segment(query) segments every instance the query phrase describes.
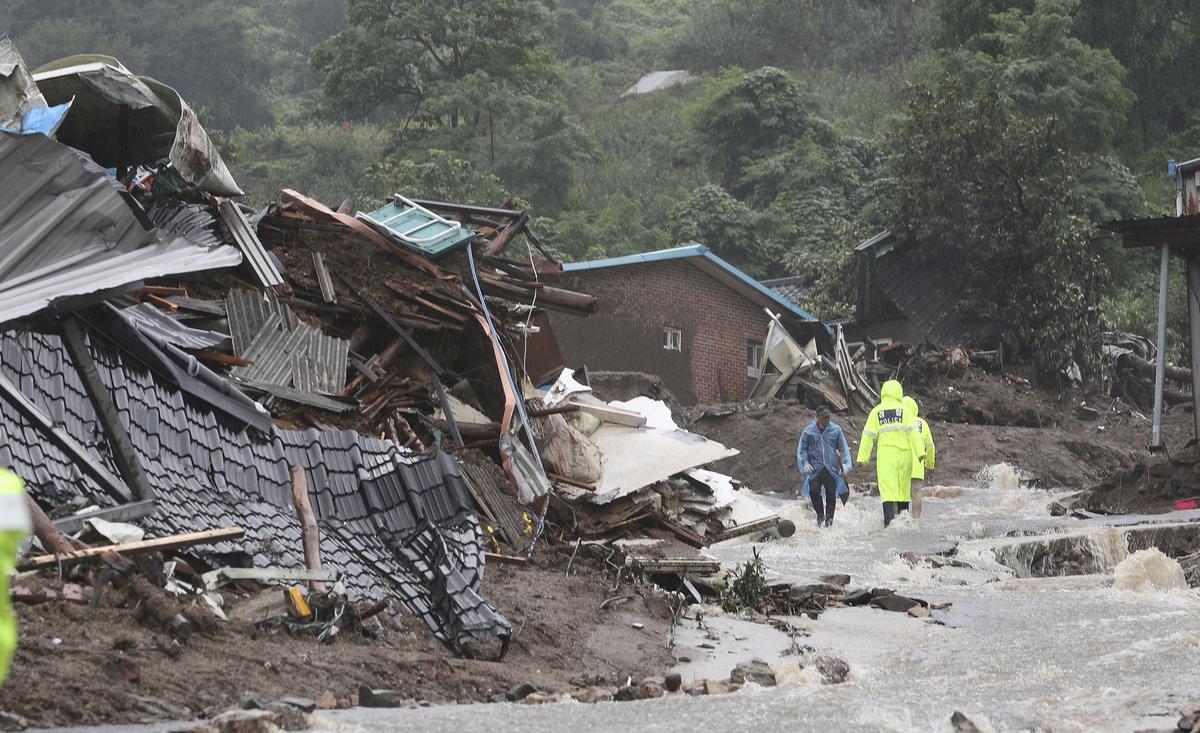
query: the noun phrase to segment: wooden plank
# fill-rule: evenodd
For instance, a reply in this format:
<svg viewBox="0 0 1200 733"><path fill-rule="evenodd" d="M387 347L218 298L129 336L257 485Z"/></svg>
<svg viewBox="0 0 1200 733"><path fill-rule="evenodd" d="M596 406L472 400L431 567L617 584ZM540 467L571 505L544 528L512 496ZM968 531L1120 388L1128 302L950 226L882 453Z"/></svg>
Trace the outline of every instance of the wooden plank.
<svg viewBox="0 0 1200 733"><path fill-rule="evenodd" d="M311 506L304 470L298 466L292 466L291 471L291 483L292 501L300 523L302 534L302 542L306 568L311 571L321 570L320 549L320 536L314 513ZM325 584L320 581L311 581L311 589L320 593L325 590Z"/></svg>
<svg viewBox="0 0 1200 733"><path fill-rule="evenodd" d="M337 304L337 297L330 274L324 263L323 258L320 252L312 251L312 257L315 271L323 300L327 303Z"/></svg>
<svg viewBox="0 0 1200 733"><path fill-rule="evenodd" d="M640 413L606 405L598 405L581 402L572 402L571 404L577 405L580 411L590 414L605 422L634 427L643 427L647 421L646 417Z"/></svg>
<svg viewBox="0 0 1200 733"><path fill-rule="evenodd" d="M21 571L55 566L59 564L67 565L92 560L100 559L104 553L115 552L125 556L167 551L202 544L211 544L223 541L238 539L245 535L245 529L238 527L231 527L192 533L189 533L118 545L88 548L57 556L53 555L45 555L35 556L18 563L17 569Z"/></svg>
<svg viewBox="0 0 1200 733"><path fill-rule="evenodd" d="M312 581L337 582L339 575L337 571L328 569L314 570L306 568L282 568L278 567L256 568L240 568L224 567L202 574L201 580L206 590L213 590L225 582L242 580L296 582Z"/></svg>
<svg viewBox="0 0 1200 733"><path fill-rule="evenodd" d="M203 360L226 365L235 366L250 366L255 364L254 361L236 356L231 354L210 350L194 350L189 353L198 358Z"/></svg>
<svg viewBox="0 0 1200 733"><path fill-rule="evenodd" d="M527 565L528 561L525 557L519 557L509 556L495 553L485 552L485 561L489 563L508 564L522 566Z"/></svg>

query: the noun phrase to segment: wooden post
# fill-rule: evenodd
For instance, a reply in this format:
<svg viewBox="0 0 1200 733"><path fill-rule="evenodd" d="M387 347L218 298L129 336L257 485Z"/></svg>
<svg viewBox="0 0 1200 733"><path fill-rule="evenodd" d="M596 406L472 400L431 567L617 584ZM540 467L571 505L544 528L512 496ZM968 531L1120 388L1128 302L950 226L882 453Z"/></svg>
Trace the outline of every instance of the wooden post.
<svg viewBox="0 0 1200 733"><path fill-rule="evenodd" d="M294 465L291 469L291 486L293 503L302 529L303 547L306 567L310 570L321 570L319 538L319 531L310 502L307 484L303 469ZM310 586L313 591L322 592L326 589L323 581L311 581Z"/></svg>
<svg viewBox="0 0 1200 733"><path fill-rule="evenodd" d="M26 494L26 498L33 525L35 534L45 549L56 555L67 555L72 553L77 549L63 533L59 530L31 497Z"/></svg>

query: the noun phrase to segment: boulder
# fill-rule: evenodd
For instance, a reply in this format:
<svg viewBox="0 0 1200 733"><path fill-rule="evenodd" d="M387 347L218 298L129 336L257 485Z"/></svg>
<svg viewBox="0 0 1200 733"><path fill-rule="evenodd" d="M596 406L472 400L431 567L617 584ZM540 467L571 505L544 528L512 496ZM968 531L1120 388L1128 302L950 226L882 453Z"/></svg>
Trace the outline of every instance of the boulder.
<svg viewBox="0 0 1200 733"><path fill-rule="evenodd" d="M748 662L739 663L732 671L730 675L730 682L744 684L748 682L753 682L761 686L767 687L776 685L775 674L768 663L760 659L755 659Z"/></svg>
<svg viewBox="0 0 1200 733"><path fill-rule="evenodd" d="M591 704L594 703L612 701L614 696L613 690L607 687L595 686L590 686L575 691L571 693L571 697L579 702Z"/></svg>
<svg viewBox="0 0 1200 733"><path fill-rule="evenodd" d="M563 698L560 693L536 691L523 698L524 704L531 705L545 704L558 702Z"/></svg>
<svg viewBox="0 0 1200 733"><path fill-rule="evenodd" d="M680 691L682 680L680 673L669 673L664 679L664 686L667 691L673 693Z"/></svg>
<svg viewBox="0 0 1200 733"><path fill-rule="evenodd" d="M928 605L926 602L917 599L896 595L874 597L869 605L885 610L903 613L914 607L919 606L924 607Z"/></svg>
<svg viewBox="0 0 1200 733"><path fill-rule="evenodd" d="M643 681L639 688L639 699L654 699L663 697L665 694L665 690L662 684L653 679L648 679Z"/></svg>
<svg viewBox="0 0 1200 733"><path fill-rule="evenodd" d="M385 689L373 689L364 685L360 687L358 697L358 705L363 707L382 708L392 708L401 706L400 698L398 694L395 690Z"/></svg>
<svg viewBox="0 0 1200 733"><path fill-rule="evenodd" d="M315 709L328 710L335 709L338 707L336 695L330 690L325 690L317 699L315 702Z"/></svg>
<svg viewBox="0 0 1200 733"><path fill-rule="evenodd" d="M815 659L813 663L822 677L823 683L833 685L840 684L846 681L850 671L850 667L848 663L843 660L834 657L826 656L822 656Z"/></svg>
<svg viewBox="0 0 1200 733"><path fill-rule="evenodd" d="M507 691L506 696L509 701L519 701L523 700L529 695L538 691L534 685L527 683L523 683L513 687Z"/></svg>
<svg viewBox="0 0 1200 733"><path fill-rule="evenodd" d="M639 698L640 688L632 685L623 685L614 692L613 699L617 701L631 701Z"/></svg>
<svg viewBox="0 0 1200 733"><path fill-rule="evenodd" d="M277 714L278 718L276 723L278 727L286 731L296 731L307 730L309 726L307 715L299 708L281 701L277 701L268 704L264 709Z"/></svg>
<svg viewBox="0 0 1200 733"><path fill-rule="evenodd" d="M956 711L951 718L951 724L955 733L980 733L980 729L968 718L960 712Z"/></svg>
<svg viewBox="0 0 1200 733"><path fill-rule="evenodd" d="M928 618L930 615L930 610L925 607L917 605L909 608L907 611L908 615L915 618Z"/></svg>
<svg viewBox="0 0 1200 733"><path fill-rule="evenodd" d="M842 598L842 602L849 606L861 606L866 605L871 601L873 596L871 591L866 589L857 589L846 593Z"/></svg>
<svg viewBox="0 0 1200 733"><path fill-rule="evenodd" d="M259 709L235 709L222 713L211 720L212 727L216 728L220 733L276 733L279 729L276 725L279 716L271 711Z"/></svg>
<svg viewBox="0 0 1200 733"><path fill-rule="evenodd" d="M820 580L824 583L841 588L845 588L849 583L851 579L849 575L845 574L833 574L821 576Z"/></svg>
<svg viewBox="0 0 1200 733"><path fill-rule="evenodd" d="M703 684L704 694L709 695L727 694L732 691L732 686L729 682L708 679L704 679Z"/></svg>
<svg viewBox="0 0 1200 733"><path fill-rule="evenodd" d="M281 698L277 702L294 707L306 713L312 713L317 707L316 702L307 698L290 696Z"/></svg>

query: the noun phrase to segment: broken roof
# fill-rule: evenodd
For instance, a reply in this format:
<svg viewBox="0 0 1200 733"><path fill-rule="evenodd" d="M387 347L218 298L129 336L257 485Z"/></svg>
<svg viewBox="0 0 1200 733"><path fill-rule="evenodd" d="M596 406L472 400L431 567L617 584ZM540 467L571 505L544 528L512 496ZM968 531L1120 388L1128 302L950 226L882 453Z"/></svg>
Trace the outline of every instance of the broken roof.
<svg viewBox="0 0 1200 733"><path fill-rule="evenodd" d="M564 272L570 273L679 259L685 259L714 278L763 307L782 310L786 314L807 321L820 320L716 255L703 244L695 243L675 248L593 261L567 263L563 265Z"/></svg>
<svg viewBox="0 0 1200 733"><path fill-rule="evenodd" d="M1124 248L1175 246L1193 249L1200 245L1200 213L1169 217L1133 219L1112 221L1100 225L1100 228L1122 235Z"/></svg>
<svg viewBox="0 0 1200 733"><path fill-rule="evenodd" d="M56 136L64 143L87 152L103 167L155 166L166 158L188 184L223 197L243 194L192 110L175 89L147 76L136 76L113 57L97 54L68 56L34 70L33 78L50 105L74 101Z"/></svg>
<svg viewBox="0 0 1200 733"><path fill-rule="evenodd" d="M760 280L761 284L770 289L789 302L800 308L802 302L814 288L808 278L797 276L791 276L764 280Z"/></svg>
<svg viewBox="0 0 1200 733"><path fill-rule="evenodd" d="M159 231L127 201L127 195L116 180L77 151L41 135L18 136L0 131L0 165L6 173L0 177L0 323L30 315L63 298L84 295L124 286L147 278L234 266L243 259L237 249L223 245L205 246Z"/></svg>

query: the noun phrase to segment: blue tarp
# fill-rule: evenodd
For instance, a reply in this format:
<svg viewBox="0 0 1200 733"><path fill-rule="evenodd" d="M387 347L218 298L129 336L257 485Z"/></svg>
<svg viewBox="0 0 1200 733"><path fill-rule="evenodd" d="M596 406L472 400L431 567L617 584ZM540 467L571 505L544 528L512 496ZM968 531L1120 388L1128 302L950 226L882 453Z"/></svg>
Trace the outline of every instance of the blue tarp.
<svg viewBox="0 0 1200 733"><path fill-rule="evenodd" d="M65 103L49 107L32 109L27 112L18 130L12 130L2 126L0 128L10 132L22 135L42 134L48 137L53 137L72 104L72 100Z"/></svg>

